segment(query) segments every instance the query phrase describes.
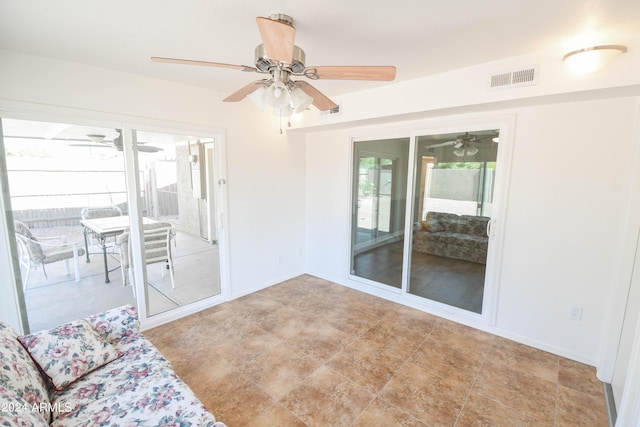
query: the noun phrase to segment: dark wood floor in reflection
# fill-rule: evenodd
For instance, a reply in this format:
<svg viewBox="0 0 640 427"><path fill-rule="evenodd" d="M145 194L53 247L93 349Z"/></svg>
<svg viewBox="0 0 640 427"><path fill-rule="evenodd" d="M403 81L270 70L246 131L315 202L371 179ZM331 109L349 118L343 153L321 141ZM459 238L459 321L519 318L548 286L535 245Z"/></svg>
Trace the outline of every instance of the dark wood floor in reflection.
<svg viewBox="0 0 640 427"><path fill-rule="evenodd" d="M413 251L411 263L411 273L409 285L409 293L481 314L484 288L485 265L471 262L441 257ZM355 275L401 289L402 271L402 254L403 242L401 241L373 249L355 256Z"/></svg>

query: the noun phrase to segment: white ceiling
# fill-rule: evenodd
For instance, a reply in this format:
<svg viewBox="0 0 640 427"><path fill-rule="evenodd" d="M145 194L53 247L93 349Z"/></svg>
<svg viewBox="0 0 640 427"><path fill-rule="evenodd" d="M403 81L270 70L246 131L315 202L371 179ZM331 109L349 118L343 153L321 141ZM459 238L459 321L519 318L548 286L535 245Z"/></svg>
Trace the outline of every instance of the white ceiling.
<svg viewBox="0 0 640 427"><path fill-rule="evenodd" d="M394 2L387 0L352 1L338 0L311 1L289 0L0 0L0 48L55 58L194 85L227 94L262 76L235 70L156 63L149 61L150 56L174 57L253 66L254 48L261 42L254 18L282 12L293 17L296 30L296 44L306 51L308 65L396 65L398 82L503 58L538 52L556 51L559 57L570 50L593 43L616 43L616 36L640 32L640 0L402 0ZM389 83L321 80L313 84L329 96L370 88Z"/></svg>

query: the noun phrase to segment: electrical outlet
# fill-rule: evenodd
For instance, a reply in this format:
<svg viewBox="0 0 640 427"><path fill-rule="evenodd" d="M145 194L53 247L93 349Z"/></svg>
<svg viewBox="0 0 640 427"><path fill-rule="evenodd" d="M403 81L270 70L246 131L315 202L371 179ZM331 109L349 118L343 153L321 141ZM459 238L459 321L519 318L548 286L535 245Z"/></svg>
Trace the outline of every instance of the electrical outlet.
<svg viewBox="0 0 640 427"><path fill-rule="evenodd" d="M582 314L583 309L582 306L573 305L570 309L569 314L569 318L577 321L581 320Z"/></svg>

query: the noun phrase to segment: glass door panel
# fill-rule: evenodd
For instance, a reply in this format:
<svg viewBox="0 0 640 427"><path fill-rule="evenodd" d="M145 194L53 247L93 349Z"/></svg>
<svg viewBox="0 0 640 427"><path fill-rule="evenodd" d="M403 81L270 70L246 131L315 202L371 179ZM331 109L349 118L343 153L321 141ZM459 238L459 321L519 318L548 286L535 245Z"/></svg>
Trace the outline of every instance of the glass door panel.
<svg viewBox="0 0 640 427"><path fill-rule="evenodd" d="M138 154L137 158L141 179L140 185L143 225L141 246L145 257L145 274L146 282L143 287L147 302L147 312L150 316L180 307L220 294L221 288L219 250L217 239L214 178L215 143L212 137L198 137L137 130L133 132L133 139L137 146ZM130 279L135 279L136 275L127 273Z"/></svg>
<svg viewBox="0 0 640 427"><path fill-rule="evenodd" d="M136 304L132 288L123 286L119 269L120 259L115 244L115 235L110 233L102 240L83 224L85 220L106 220L122 221L127 226L128 206L120 129L64 123L43 122L2 118L5 150L1 155L6 159L12 218L13 216L17 253L13 255L20 261L21 280L30 331L49 329L72 320L127 304ZM49 257L43 262L43 254L59 253L56 257Z"/></svg>
<svg viewBox="0 0 640 427"><path fill-rule="evenodd" d="M354 144L354 164L352 214L351 274L380 283L398 288L402 287L403 252L406 204L407 178L409 151L409 138L369 141L359 141Z"/></svg>
<svg viewBox="0 0 640 427"><path fill-rule="evenodd" d="M496 171L498 130L484 130L464 133L419 136L416 141L414 200L416 201L413 216L415 226L411 249L410 274L408 292L412 294L481 314L482 310L487 253L489 241L487 233L493 205L494 176Z"/></svg>

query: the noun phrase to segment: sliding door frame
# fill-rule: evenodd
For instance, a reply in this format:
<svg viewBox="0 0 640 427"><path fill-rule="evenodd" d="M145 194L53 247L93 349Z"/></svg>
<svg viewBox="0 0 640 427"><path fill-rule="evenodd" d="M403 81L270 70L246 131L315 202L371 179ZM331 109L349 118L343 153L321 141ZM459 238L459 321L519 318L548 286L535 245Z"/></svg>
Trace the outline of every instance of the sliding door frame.
<svg viewBox="0 0 640 427"><path fill-rule="evenodd" d="M131 241L133 254L132 261L136 295L144 295L143 301L138 302L139 316L142 330L148 329L196 312L225 301L229 299L229 279L228 240L226 223L227 199L225 180L226 172L224 158L224 132L220 130L214 130L197 126L186 125L170 127L161 123L136 121L124 123L122 129L124 142L123 147L125 162L125 172L127 176L127 193L131 222L131 236L139 236ZM142 242L142 207L139 197L141 186L138 159L138 153L134 135L134 131L145 131L172 134L194 134L210 136L214 139L214 164L215 162L213 181L219 183L217 191L212 191L216 196L215 204L217 211L218 235L221 290L220 294L216 295L163 312L151 315L148 309L147 280L146 276L147 272L143 257Z"/></svg>
<svg viewBox="0 0 640 427"><path fill-rule="evenodd" d="M370 128L361 135L353 135L350 139L350 171L351 187L349 196L350 228L352 240L355 233L353 222L354 209L353 198L358 196L354 192L355 143L361 141L400 138L410 138L405 217L405 237L404 242L402 287L399 289L357 276L348 271L347 277L370 288L372 293L385 298L395 294L394 300L440 316L465 323L494 326L497 320L501 265L507 212L512 153L515 125L515 115L480 114L466 117L410 122L404 126ZM419 177L415 176L416 141L419 136L479 131L498 128L500 141L497 156L497 169L495 179L493 210L490 228L490 243L487 259L482 310L480 314L410 294L408 290L411 259L411 238L413 230L414 187ZM353 250L351 241L348 247L350 261Z"/></svg>
<svg viewBox="0 0 640 427"><path fill-rule="evenodd" d="M140 203L137 196L140 188L137 164L137 152L132 143L132 130L143 130L168 133L208 135L214 138L215 150L214 181L217 185L216 198L219 252L221 290L220 294L157 315L149 316L146 307L146 302L140 299L136 302L141 328L145 330L199 311L230 299L230 262L228 252L227 202L225 132L221 128L128 116L112 113L100 112L71 108L2 100L0 104L0 119L14 119L32 121L70 123L87 126L108 127L122 130L127 188L132 230L133 235L140 236L142 219ZM12 261L6 265L13 265L12 271L0 272L0 277L5 285L0 288L0 296L15 299L16 303L15 313L10 314L13 326L21 329L21 333L27 333L28 325L24 297L20 291L22 286L19 267ZM0 238L7 242L13 242L12 227L8 223L10 219L10 206L0 203L3 210L0 222ZM141 271L142 258L139 238L133 237L132 242L135 254L133 261L136 277L136 283L144 283ZM16 252L15 243L5 246L0 246L0 256L4 258ZM3 168L0 172L4 183L7 178L7 171ZM5 248L12 253L5 254ZM12 289L3 289L10 285ZM138 286L136 292L141 290Z"/></svg>

